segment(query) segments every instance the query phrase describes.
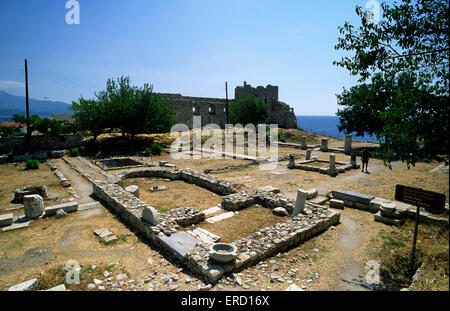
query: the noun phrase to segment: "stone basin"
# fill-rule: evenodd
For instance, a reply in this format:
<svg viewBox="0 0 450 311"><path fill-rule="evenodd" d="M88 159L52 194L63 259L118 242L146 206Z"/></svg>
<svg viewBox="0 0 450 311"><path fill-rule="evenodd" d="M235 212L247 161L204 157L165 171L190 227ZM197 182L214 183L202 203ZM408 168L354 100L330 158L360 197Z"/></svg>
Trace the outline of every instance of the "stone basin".
<svg viewBox="0 0 450 311"><path fill-rule="evenodd" d="M234 260L237 256L237 249L235 245L224 243L215 243L210 246L210 249L209 253L210 257L219 262L226 263Z"/></svg>

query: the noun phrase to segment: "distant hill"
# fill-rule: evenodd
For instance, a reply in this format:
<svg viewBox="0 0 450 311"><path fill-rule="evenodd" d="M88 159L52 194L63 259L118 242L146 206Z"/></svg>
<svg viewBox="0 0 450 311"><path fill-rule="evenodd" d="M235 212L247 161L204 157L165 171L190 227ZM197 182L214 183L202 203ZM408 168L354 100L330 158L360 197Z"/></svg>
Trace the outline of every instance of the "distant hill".
<svg viewBox="0 0 450 311"><path fill-rule="evenodd" d="M0 119L5 120L9 119L15 114L26 114L25 96L16 96L0 90ZM68 109L71 105L63 102L49 101L39 100L30 98L29 103L30 111L30 115L36 114L42 117L48 117L55 113L74 113Z"/></svg>

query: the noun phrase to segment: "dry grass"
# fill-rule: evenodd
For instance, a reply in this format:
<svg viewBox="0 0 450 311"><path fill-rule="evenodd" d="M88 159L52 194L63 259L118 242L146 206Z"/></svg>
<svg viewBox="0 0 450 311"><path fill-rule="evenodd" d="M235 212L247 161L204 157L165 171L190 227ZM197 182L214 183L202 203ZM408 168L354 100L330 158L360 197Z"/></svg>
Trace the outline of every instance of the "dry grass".
<svg viewBox="0 0 450 311"><path fill-rule="evenodd" d="M424 275L416 290L440 290L449 291L449 285L448 279L449 275L449 233L447 229L442 229L437 226L433 226L424 224L420 224L416 249L416 257L414 270L418 269L422 263L425 263L424 271ZM413 221L409 220L401 228L389 227L378 232L378 235L373 236L369 245L372 253L382 264L381 269L387 279L392 278L389 274L394 276L392 282L397 283L397 288L406 287L410 286L409 274L414 225Z"/></svg>
<svg viewBox="0 0 450 311"><path fill-rule="evenodd" d="M132 185L139 185L140 199L152 206L160 212L163 213L175 208L193 206L199 210L203 210L214 206L221 203L221 196L205 189L179 180L175 181L167 181L151 178L136 178L125 180L125 187ZM167 190L155 191L153 192L149 190L155 186L165 186Z"/></svg>
<svg viewBox="0 0 450 311"><path fill-rule="evenodd" d="M271 226L286 221L287 217L282 217L273 215L271 210L258 206L253 206L240 211L239 214L227 219L222 220L213 224L208 223L206 221L198 225L198 227L205 229L221 237L221 242L229 243L242 238L246 237L252 233L256 232L265 227Z"/></svg>
<svg viewBox="0 0 450 311"><path fill-rule="evenodd" d="M26 170L26 163L8 164L0 165L0 213L4 213L4 209L21 206L23 204L14 204L10 202L14 197L14 190L29 185L46 185L49 196L43 200L46 205L55 205L57 200L70 197L69 193L62 187L59 180L45 163L41 163L39 170Z"/></svg>

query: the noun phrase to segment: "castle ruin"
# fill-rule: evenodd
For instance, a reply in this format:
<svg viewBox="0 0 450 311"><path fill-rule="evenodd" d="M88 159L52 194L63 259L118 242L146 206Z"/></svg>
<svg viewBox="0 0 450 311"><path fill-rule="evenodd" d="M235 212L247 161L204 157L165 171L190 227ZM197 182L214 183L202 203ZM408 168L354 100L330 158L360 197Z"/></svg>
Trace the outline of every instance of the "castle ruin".
<svg viewBox="0 0 450 311"><path fill-rule="evenodd" d="M163 97L172 101L174 112L179 123L185 124L192 128L194 116L201 116L201 127L212 123L217 124L223 128L227 122L226 99L222 98L211 98L183 96L179 94L161 93ZM266 87L259 86L255 88L245 82L243 86L239 86L235 88L235 99L239 99L242 96L250 96L269 104L269 124L277 124L282 128L297 128L297 120L293 109L285 103L278 100L278 86L267 85Z"/></svg>

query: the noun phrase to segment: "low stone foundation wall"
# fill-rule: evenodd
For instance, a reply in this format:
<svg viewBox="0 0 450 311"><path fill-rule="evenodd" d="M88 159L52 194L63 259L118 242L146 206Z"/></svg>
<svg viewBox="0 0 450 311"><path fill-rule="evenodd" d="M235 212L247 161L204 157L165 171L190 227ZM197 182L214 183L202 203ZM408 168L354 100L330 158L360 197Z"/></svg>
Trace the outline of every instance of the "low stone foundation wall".
<svg viewBox="0 0 450 311"><path fill-rule="evenodd" d="M215 172L227 170L232 170L242 168L246 168L252 165L257 165L267 163L269 163L269 160L254 160L247 163L246 163L238 165L233 165L222 167L209 169L205 169L204 172L206 174L213 172ZM289 160L290 156L289 154L285 155L278 158L278 162ZM292 154L293 158L298 158L303 157L303 154L297 153Z"/></svg>
<svg viewBox="0 0 450 311"><path fill-rule="evenodd" d="M228 264L220 264L209 258L209 246L180 230L180 226L184 227L202 222L205 218L205 214L192 207L175 209L159 215L159 223L154 226L142 219L142 211L147 204L134 196L123 188L123 181L128 178L147 177L167 178L173 180L180 180L197 185L224 196L222 204L233 210L245 208L257 203L269 208L284 207L292 213L294 203L279 194L255 190L250 193L239 192L231 186L229 182L190 170L175 170L156 167L132 170L113 175L109 182L93 181L94 194L108 205L130 226L138 231L163 249L177 258L190 269L200 275L207 282L215 282L225 273L230 272L255 263L263 259L294 246L325 230L332 225L336 225L339 221L340 214L322 207L310 207L305 214L271 227L264 228L246 238L238 240L234 243L239 249L238 259Z"/></svg>
<svg viewBox="0 0 450 311"><path fill-rule="evenodd" d="M64 188L65 187L71 187L70 181L60 172L52 162L48 161L47 160L46 164L50 167L51 171L53 171L56 176L60 181Z"/></svg>
<svg viewBox="0 0 450 311"><path fill-rule="evenodd" d="M194 271L205 276L212 282L216 282L224 274L253 265L264 259L289 249L324 231L330 226L338 224L340 220L340 214L323 208L322 210L317 209L313 209L311 214L307 216L294 217L286 222L262 229L245 238L238 240L233 243L238 249L238 257L236 261L224 265L220 264L209 258L209 246L200 242L189 255L186 256L187 265Z"/></svg>
<svg viewBox="0 0 450 311"><path fill-rule="evenodd" d="M48 136L31 136L31 140L30 145L31 152L41 151L58 150L63 150L78 147L84 144L83 139L81 134L66 134L68 135ZM14 151L14 152L19 154L25 152L24 145L25 137L16 137L12 138L6 137L0 137L0 154L6 154Z"/></svg>
<svg viewBox="0 0 450 311"><path fill-rule="evenodd" d="M342 200L345 206L371 212L372 213L379 213L382 203L394 204L395 208L395 214L397 219L404 219L406 218L415 219L416 211L416 207L412 205L401 202L386 199L344 190L334 190L332 194L333 199ZM449 220L448 216L441 216L432 214L422 209L420 212L419 222L447 227L449 224ZM377 214L375 218L380 218L380 215Z"/></svg>

